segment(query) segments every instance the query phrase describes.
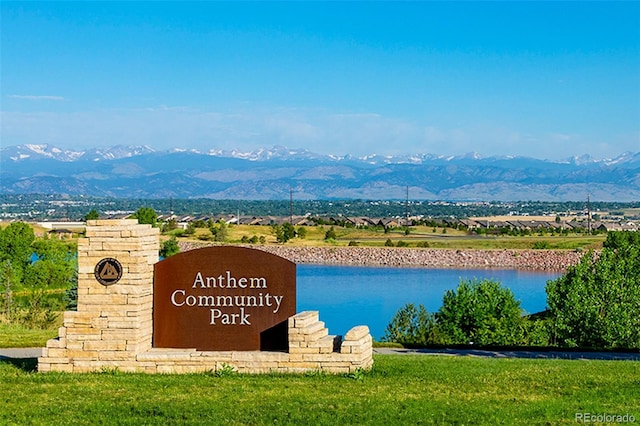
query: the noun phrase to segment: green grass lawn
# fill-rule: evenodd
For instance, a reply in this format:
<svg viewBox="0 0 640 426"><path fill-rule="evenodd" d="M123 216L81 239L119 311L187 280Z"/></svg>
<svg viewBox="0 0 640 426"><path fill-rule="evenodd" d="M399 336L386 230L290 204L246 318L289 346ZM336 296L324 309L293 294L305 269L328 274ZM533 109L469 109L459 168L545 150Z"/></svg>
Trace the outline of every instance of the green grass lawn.
<svg viewBox="0 0 640 426"><path fill-rule="evenodd" d="M37 373L29 371L30 363L18 365L0 360L0 424L133 424L220 424L243 425L266 424L474 424L574 424L576 413L633 415L640 422L640 362L507 359L433 356L376 355L372 372L350 375L225 375L219 378L212 374L172 375L152 375L109 372L90 374Z"/></svg>
<svg viewBox="0 0 640 426"><path fill-rule="evenodd" d="M58 336L58 331L57 324L48 329L35 329L13 324L0 323L0 348L18 348L41 347L45 346L47 340L54 338ZM57 321L61 324L61 318Z"/></svg>

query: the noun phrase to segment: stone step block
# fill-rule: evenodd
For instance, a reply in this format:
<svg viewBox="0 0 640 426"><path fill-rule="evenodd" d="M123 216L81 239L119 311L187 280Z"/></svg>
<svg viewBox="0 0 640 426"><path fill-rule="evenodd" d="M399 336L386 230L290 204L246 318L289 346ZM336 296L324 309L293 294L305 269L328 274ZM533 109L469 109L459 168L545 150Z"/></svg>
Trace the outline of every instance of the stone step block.
<svg viewBox="0 0 640 426"><path fill-rule="evenodd" d="M328 335L323 337L316 341L312 341L308 343L308 347L316 347L320 349L320 354L327 354L335 352L337 347L339 349L339 343L341 340L341 336Z"/></svg>
<svg viewBox="0 0 640 426"><path fill-rule="evenodd" d="M298 329L299 333L300 334L309 336L314 335L320 330L325 329L325 323L321 321L317 321L315 322L310 324L304 327Z"/></svg>
<svg viewBox="0 0 640 426"><path fill-rule="evenodd" d="M319 311L303 311L289 318L289 328L301 328L305 327L315 322L319 321Z"/></svg>
<svg viewBox="0 0 640 426"><path fill-rule="evenodd" d="M358 340L370 334L369 329L366 325L362 325L354 327L348 331L344 337L345 342L346 341L353 340Z"/></svg>

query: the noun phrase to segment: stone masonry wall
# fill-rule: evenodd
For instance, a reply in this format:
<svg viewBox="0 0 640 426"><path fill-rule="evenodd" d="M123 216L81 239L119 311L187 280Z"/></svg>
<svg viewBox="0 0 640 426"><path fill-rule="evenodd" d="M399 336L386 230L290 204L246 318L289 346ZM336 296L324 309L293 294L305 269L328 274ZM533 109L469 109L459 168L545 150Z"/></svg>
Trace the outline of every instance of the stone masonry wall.
<svg viewBox="0 0 640 426"><path fill-rule="evenodd" d="M343 337L329 335L324 323L320 321L318 311L302 312L288 319L288 352L234 351L197 351L193 349L167 349L152 348L153 318L153 265L158 261L159 230L148 225L139 225L136 220L96 220L87 222L86 237L78 241L78 311L67 311L58 338L49 340L38 362L38 371L86 372L113 369L132 372L171 373L217 371L231 366L235 371L249 373L322 371L332 373L347 373L372 368L372 339L367 326L356 326ZM122 266L122 277L116 284L104 286L95 279L94 268L104 258L115 258Z"/></svg>
<svg viewBox="0 0 640 426"><path fill-rule="evenodd" d="M92 371L106 366L125 367L134 365L136 354L151 349L152 335L153 266L159 260L159 230L148 225L138 224L137 220L95 220L87 222L86 237L78 240L78 296L77 311L68 311L64 313L63 327L59 328L59 338L48 341L42 357L39 361L39 371ZM105 286L97 281L94 275L94 268L99 261L106 258L116 258L122 266L122 278L115 285Z"/></svg>

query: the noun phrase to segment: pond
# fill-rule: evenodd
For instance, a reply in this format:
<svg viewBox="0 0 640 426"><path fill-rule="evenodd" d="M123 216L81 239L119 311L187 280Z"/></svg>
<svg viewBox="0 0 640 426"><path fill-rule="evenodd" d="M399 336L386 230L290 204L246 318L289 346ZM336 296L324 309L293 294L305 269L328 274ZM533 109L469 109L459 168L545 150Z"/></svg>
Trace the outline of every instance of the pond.
<svg viewBox="0 0 640 426"><path fill-rule="evenodd" d="M396 312L407 303L423 304L429 312L436 312L441 305L444 294L447 290L456 288L461 279L492 279L511 289L523 309L528 313L542 312L546 307L546 299L545 286L547 282L560 276L558 272L486 269L442 269L308 265L297 265L297 311L316 310L320 311L320 320L325 322L330 334L344 335L351 327L363 324L369 326L372 336L378 340L382 339L386 327Z"/></svg>

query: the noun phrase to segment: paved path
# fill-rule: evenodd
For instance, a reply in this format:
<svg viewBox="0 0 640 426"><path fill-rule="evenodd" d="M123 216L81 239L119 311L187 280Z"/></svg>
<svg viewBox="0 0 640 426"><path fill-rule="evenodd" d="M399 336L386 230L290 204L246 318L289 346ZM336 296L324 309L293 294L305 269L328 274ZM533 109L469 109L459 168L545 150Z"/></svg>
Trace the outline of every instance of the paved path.
<svg viewBox="0 0 640 426"><path fill-rule="evenodd" d="M640 361L640 353L612 352L566 351L513 351L503 350L499 351L464 349L415 349L393 348L374 348L374 354L398 354L431 355L468 356L499 358L519 358L542 359L564 359L587 360L627 360Z"/></svg>
<svg viewBox="0 0 640 426"><path fill-rule="evenodd" d="M42 355L43 348L0 348L0 361L4 359L14 359L37 358Z"/></svg>
<svg viewBox="0 0 640 426"><path fill-rule="evenodd" d="M587 360L625 360L640 361L640 353L594 352L554 351L496 351L465 349L414 349L392 348L374 348L374 354L389 355L405 354L412 355L436 355L459 356L469 356L499 358L519 358L542 359L564 359ZM36 358L42 355L42 348L0 348L0 361L6 359L17 359Z"/></svg>

